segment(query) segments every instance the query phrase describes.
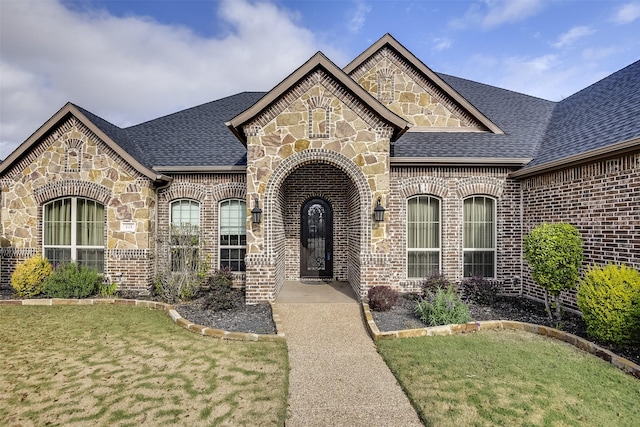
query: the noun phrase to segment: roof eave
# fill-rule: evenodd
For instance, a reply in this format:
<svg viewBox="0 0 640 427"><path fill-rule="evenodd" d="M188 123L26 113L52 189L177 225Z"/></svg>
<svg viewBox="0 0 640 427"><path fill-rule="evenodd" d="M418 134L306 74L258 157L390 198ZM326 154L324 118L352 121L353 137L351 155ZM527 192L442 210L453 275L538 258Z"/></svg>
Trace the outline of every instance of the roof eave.
<svg viewBox="0 0 640 427"><path fill-rule="evenodd" d="M155 166L152 168L156 171L171 174L178 174L182 173L186 174L209 173L234 173L232 174L246 173L246 166L208 166Z"/></svg>
<svg viewBox="0 0 640 427"><path fill-rule="evenodd" d="M417 68L421 72L435 83L460 105L464 108L492 132L496 134L504 134L504 131L494 123L474 106L419 59L408 50L391 35L387 33L358 56L346 66L343 70L348 75L379 50L388 45L395 50Z"/></svg>
<svg viewBox="0 0 640 427"><path fill-rule="evenodd" d="M487 157L425 157L391 157L390 162L392 166L408 167L415 166L470 166L517 167L519 168L529 163L533 159L529 158L509 158Z"/></svg>
<svg viewBox="0 0 640 427"><path fill-rule="evenodd" d="M544 173L550 172L585 163L605 159L613 156L631 152L640 151L640 137L636 137L628 140L575 155L516 171L509 174L510 177L522 179L537 175Z"/></svg>

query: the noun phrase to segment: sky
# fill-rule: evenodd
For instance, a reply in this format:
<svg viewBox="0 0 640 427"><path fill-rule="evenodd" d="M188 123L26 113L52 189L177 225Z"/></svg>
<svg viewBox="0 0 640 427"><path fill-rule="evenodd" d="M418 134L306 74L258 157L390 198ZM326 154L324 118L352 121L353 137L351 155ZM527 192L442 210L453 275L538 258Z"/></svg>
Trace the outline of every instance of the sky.
<svg viewBox="0 0 640 427"><path fill-rule="evenodd" d="M0 159L5 158L69 101L74 103L122 128L243 91L269 91L319 50L341 68L388 32L432 70L551 100L558 101L640 59L640 0L451 0L447 1L369 0L0 0Z"/></svg>

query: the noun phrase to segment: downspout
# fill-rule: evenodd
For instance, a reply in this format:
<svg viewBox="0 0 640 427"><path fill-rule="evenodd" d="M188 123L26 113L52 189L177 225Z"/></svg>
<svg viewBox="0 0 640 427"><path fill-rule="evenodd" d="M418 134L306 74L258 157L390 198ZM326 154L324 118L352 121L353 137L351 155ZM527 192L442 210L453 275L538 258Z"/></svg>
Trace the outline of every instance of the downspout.
<svg viewBox="0 0 640 427"><path fill-rule="evenodd" d="M520 275L519 279L520 285L519 296L522 297L523 295L523 283L524 261L524 252L523 248L524 240L524 204L523 200L524 198L523 185L523 181L519 181L520 191Z"/></svg>
<svg viewBox="0 0 640 427"><path fill-rule="evenodd" d="M155 217L154 238L156 241L154 244L154 248L155 252L154 257L154 280L158 273L158 255L157 238L159 223L159 200L160 192L170 186L172 182L172 178L168 178L167 183L156 188L156 196ZM159 174L158 178L160 179L165 178Z"/></svg>

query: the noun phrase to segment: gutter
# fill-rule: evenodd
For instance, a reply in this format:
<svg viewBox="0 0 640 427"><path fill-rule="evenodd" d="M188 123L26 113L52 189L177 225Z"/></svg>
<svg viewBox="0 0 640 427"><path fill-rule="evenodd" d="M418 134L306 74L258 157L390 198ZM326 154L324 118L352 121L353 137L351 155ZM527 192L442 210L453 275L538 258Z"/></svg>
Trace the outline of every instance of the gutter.
<svg viewBox="0 0 640 427"><path fill-rule="evenodd" d="M393 166L440 166L444 165L451 166L496 166L519 167L526 166L533 158L509 158L487 157L468 158L464 157L390 157L390 164Z"/></svg>
<svg viewBox="0 0 640 427"><path fill-rule="evenodd" d="M557 170L587 162L605 159L620 154L640 150L640 137L636 137L622 142L592 150L558 160L553 161L521 170L515 171L508 175L512 178L525 178L540 174Z"/></svg>

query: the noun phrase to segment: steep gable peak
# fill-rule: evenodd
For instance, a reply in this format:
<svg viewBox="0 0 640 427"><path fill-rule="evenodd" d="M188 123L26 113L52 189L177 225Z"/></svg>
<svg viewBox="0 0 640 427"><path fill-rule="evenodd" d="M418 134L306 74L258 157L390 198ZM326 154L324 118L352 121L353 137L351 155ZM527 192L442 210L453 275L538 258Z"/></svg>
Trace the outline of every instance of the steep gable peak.
<svg viewBox="0 0 640 427"><path fill-rule="evenodd" d="M344 68L345 73L390 109L404 118L415 126L410 131L480 131L498 134L504 133L499 127L389 34L385 34Z"/></svg>

